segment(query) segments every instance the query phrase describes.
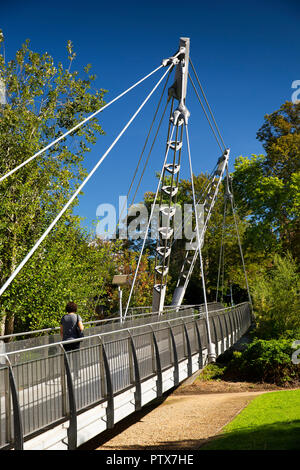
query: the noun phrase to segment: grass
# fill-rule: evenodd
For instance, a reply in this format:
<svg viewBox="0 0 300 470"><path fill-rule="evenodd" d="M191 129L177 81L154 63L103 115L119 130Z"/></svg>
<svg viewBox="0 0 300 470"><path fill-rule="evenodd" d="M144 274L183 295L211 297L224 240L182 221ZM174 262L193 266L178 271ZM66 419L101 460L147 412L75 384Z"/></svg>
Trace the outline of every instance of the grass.
<svg viewBox="0 0 300 470"><path fill-rule="evenodd" d="M255 398L234 420L224 427L221 435L217 437L201 448L203 450L300 450L300 390L291 390L266 393Z"/></svg>

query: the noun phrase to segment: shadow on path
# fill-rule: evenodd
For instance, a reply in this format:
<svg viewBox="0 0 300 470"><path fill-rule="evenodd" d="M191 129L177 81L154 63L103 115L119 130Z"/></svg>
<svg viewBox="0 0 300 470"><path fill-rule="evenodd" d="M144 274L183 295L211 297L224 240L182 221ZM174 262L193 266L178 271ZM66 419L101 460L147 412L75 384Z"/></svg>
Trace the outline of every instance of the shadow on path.
<svg viewBox="0 0 300 470"><path fill-rule="evenodd" d="M77 450L93 450L101 446L134 424L140 421L144 417L164 402L168 397L168 396L174 392L174 389L171 389L163 395L160 399L156 399L151 402L143 407L143 409L132 414L122 420L115 425L113 429L107 430L96 436L87 442L79 446ZM140 447L135 447L138 449L142 449L141 445Z"/></svg>
<svg viewBox="0 0 300 470"><path fill-rule="evenodd" d="M295 421L277 422L271 424L258 426L249 428L240 428L231 432L227 432L210 438L210 442L203 444L200 450L300 450L300 420L293 420Z"/></svg>

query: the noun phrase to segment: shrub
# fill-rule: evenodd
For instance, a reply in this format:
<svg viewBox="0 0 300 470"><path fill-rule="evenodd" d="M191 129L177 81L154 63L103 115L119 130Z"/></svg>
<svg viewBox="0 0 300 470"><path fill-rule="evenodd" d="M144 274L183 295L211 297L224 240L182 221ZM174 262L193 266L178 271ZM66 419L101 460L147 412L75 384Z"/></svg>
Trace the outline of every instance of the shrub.
<svg viewBox="0 0 300 470"><path fill-rule="evenodd" d="M235 352L226 369L226 375L234 375L243 380L266 382L281 385L300 381L300 366L293 364L291 358L294 351L292 347L293 341L287 339L275 340L268 340L256 339L242 352Z"/></svg>

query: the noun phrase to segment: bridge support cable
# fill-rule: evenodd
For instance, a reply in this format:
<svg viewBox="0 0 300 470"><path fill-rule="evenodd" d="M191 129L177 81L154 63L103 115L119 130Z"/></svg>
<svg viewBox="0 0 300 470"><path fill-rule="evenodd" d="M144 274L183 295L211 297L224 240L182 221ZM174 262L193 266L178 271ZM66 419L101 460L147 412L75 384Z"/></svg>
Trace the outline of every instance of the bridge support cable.
<svg viewBox="0 0 300 470"><path fill-rule="evenodd" d="M140 156L137 165L131 182L127 193L126 200L120 212L116 227L116 231L122 223L122 216L126 207L126 202L128 199L132 189L137 172L139 167L146 147L154 124L155 120L157 116L162 99L170 76L172 71L171 68L167 77L166 82L162 91L160 99L158 104L148 133ZM166 104L163 111L154 137L149 151L141 174L134 194L130 203L129 207L133 206L137 192L139 188L151 155L158 134L166 112L167 108L169 104L169 100L167 100ZM104 281L108 281L109 274Z"/></svg>
<svg viewBox="0 0 300 470"><path fill-rule="evenodd" d="M164 63L158 67L116 97L108 103L86 118L67 131L49 144L40 150L16 167L0 178L0 182L1 182L21 168L42 154L65 138L70 134L74 132L89 121L95 117L110 106L139 85L163 67L165 66ZM175 58L178 54L173 57Z"/></svg>
<svg viewBox="0 0 300 470"><path fill-rule="evenodd" d="M201 190L200 196L197 202L197 206L202 203L203 199L205 199L206 198L211 185L211 181L210 181L206 183L206 184ZM173 239L172 246L175 244L177 236L180 232L182 230L182 226L179 226L175 232ZM189 216L185 218L185 224L189 224L192 220L193 215L191 213ZM215 167L210 174L209 173L208 179L212 179L214 173L217 165L215 165Z"/></svg>
<svg viewBox="0 0 300 470"><path fill-rule="evenodd" d="M156 118L168 83L170 75L171 75L172 69L171 69L168 75L165 83L157 106L154 115L143 147L133 176L127 193L126 199L128 200L130 194L136 177L137 173L149 139ZM129 206L133 206L135 198L142 179L148 163L155 142L169 102L168 99L164 109L159 123L149 152L143 169L136 189L133 197ZM117 225L117 228L122 220L122 216L126 205L125 203L120 213L119 218Z"/></svg>
<svg viewBox="0 0 300 470"><path fill-rule="evenodd" d="M229 156L229 149L226 149L221 157L219 158L217 167L214 173L203 204L204 208L204 222L200 232L200 246L202 246L204 242L204 238L211 215L219 190ZM173 294L171 305L180 306L182 302L196 261L198 256L198 250L196 236L194 237L187 246L186 253L179 275L176 287Z"/></svg>
<svg viewBox="0 0 300 470"><path fill-rule="evenodd" d="M145 172L149 161L150 156L157 138L158 133L161 127L167 108L169 104L168 100L164 109L159 123L156 132L151 146L149 151L141 174L133 197L130 203L131 207L134 203L136 196L138 190L142 181Z"/></svg>
<svg viewBox="0 0 300 470"><path fill-rule="evenodd" d="M235 226L240 254L241 257L244 274L249 302L252 310L253 310L253 306L249 287L247 273L244 258L241 242L240 237L238 226L235 206L231 180L229 176L228 165L226 168L226 175L227 191L231 206L235 224Z"/></svg>
<svg viewBox="0 0 300 470"><path fill-rule="evenodd" d="M192 86L199 101L204 113L206 118L213 133L217 143L222 153L223 150L224 152L224 148L219 141L218 137L214 129L210 119L207 113L199 95L194 83L189 73L189 78L191 82Z"/></svg>
<svg viewBox="0 0 300 470"><path fill-rule="evenodd" d="M221 242L219 260L218 274L217 287L216 298L216 302L218 301L218 297L220 284L220 278L222 278L221 301L223 301L224 285L224 245L224 232L228 200L231 207L232 212L234 220L236 234L241 258L244 275L248 297L249 303L252 308L252 303L248 281L246 269L240 236L238 226L236 211L235 209L233 193L231 180L228 169L228 164L226 164L226 182L224 198L224 209ZM232 285L230 284L231 305L233 305L232 290Z"/></svg>
<svg viewBox="0 0 300 470"><path fill-rule="evenodd" d="M225 192L224 201L223 222L222 226L221 243L219 257L218 274L217 281L216 298L216 302L218 302L218 296L220 284L220 277L222 277L222 297L221 303L223 299L224 274L224 242L223 244L224 239L224 235L226 216L227 202L228 198L226 193ZM222 268L222 272L221 274L221 270Z"/></svg>
<svg viewBox="0 0 300 470"><path fill-rule="evenodd" d="M121 131L107 150L96 164L89 174L79 186L72 196L60 212L55 218L40 238L18 266L0 289L0 296L1 296L19 272L24 266L34 253L58 221L66 211L78 195L89 180L93 175L122 136L131 124L155 91L174 65L172 63L163 75L133 115Z"/></svg>
<svg viewBox="0 0 300 470"><path fill-rule="evenodd" d="M213 121L217 132L221 141L223 145L223 150L226 150L227 147L226 146L220 132L219 128L217 124L213 113L207 99L206 95L198 77L197 73L190 57L189 60L197 81L200 88L206 104Z"/></svg>
<svg viewBox="0 0 300 470"><path fill-rule="evenodd" d="M205 202L207 198L211 192L212 188L212 181L210 181L202 190L201 198L197 201L197 207L203 200L204 198ZM172 235L172 243L171 241L170 246L168 249L168 254L177 240L178 233L182 230L182 226L180 225L175 231ZM185 218L185 224L189 224L192 219L192 214ZM214 183L214 176L217 170L217 165L215 165L215 167L212 172L211 177ZM186 264L190 265L189 252L187 249L186 256ZM184 273L186 268L185 265L182 269L183 274ZM177 283L178 287L179 283ZM170 256L169 259L170 261Z"/></svg>
<svg viewBox="0 0 300 470"><path fill-rule="evenodd" d="M196 232L197 246L199 255L201 274L203 293L204 299L206 320L207 324L208 336L208 358L209 362L215 361L216 357L215 345L212 343L208 310L206 291L206 287L204 273L203 262L201 250L202 246L201 243L199 225L199 218L197 208L195 193L193 172L191 155L190 142L189 138L188 127L186 123L185 125L186 135L188 156L192 189L193 201L195 217L196 227Z"/></svg>
<svg viewBox="0 0 300 470"><path fill-rule="evenodd" d="M165 156L162 168L160 175L160 178L157 187L149 218L144 237L142 246L141 248L139 257L135 273L132 283L124 315L123 316L123 321L126 318L131 299L133 292L141 260L145 245L146 240L148 236L148 232L152 221L155 208L155 205L157 200L162 179L163 175L163 170L167 160L168 154L170 149L170 145L167 145L167 150L166 148ZM175 127L173 126L170 137L170 141L172 139Z"/></svg>

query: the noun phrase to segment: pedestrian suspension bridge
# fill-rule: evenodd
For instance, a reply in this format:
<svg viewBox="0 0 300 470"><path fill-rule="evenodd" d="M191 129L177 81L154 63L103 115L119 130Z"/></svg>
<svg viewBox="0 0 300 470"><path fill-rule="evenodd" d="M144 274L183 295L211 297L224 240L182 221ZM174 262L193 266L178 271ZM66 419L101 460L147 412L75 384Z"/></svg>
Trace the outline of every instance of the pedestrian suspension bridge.
<svg viewBox="0 0 300 470"><path fill-rule="evenodd" d="M181 37L178 51L159 66L104 106L6 174L0 177L0 183L76 130L117 101L155 73L165 70L154 87L60 212L0 289L1 296L41 244L138 115L159 86L165 81L154 118L165 97L165 106L154 140L168 108L169 122L163 161L148 223L144 236L126 307L117 318L87 322L79 351L65 352L59 333L51 329L0 337L0 449L74 449L105 430L113 428L116 423L178 385L235 344L248 330L252 321L252 306L238 228L231 182L228 169L229 150L225 145L190 57L190 40ZM221 243L216 302L207 302L202 252L205 236L222 182L225 186L224 207L224 224L227 206L232 210L249 301L225 308L218 297L222 275L223 247ZM200 199L196 200L188 126L190 115L186 101L188 78L191 83L220 149L216 164L203 191ZM177 229L175 222L180 172L184 153L187 157L192 187L194 234L187 244L185 255L170 305L165 305L170 262ZM133 309L130 305L156 203L159 207L160 222L156 244L152 306ZM184 305L185 293L197 261L199 263L204 297L198 305ZM168 79L175 72L174 83L167 88ZM189 71L189 65L194 73L194 82ZM206 106L201 99L198 89L202 92Z"/></svg>

